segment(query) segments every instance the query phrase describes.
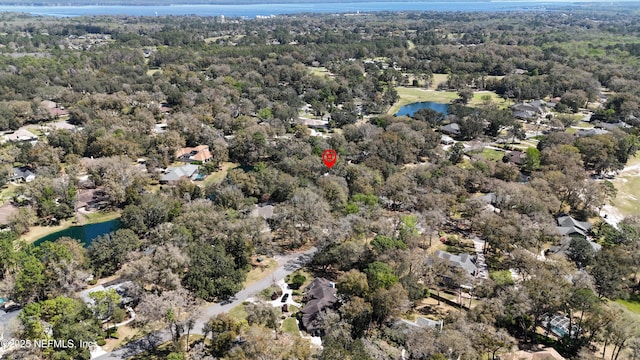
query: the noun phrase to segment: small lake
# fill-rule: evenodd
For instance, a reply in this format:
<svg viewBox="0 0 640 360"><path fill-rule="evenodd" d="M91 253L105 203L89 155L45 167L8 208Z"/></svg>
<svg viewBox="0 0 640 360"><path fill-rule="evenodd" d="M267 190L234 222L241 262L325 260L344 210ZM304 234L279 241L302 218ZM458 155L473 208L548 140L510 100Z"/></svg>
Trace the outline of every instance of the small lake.
<svg viewBox="0 0 640 360"><path fill-rule="evenodd" d="M418 102L405 105L401 107L395 115L396 116L412 116L417 110L428 108L434 110L448 116L448 110L449 104L428 101L426 102Z"/></svg>
<svg viewBox="0 0 640 360"><path fill-rule="evenodd" d="M67 236L81 241L87 248L91 243L91 242L99 236L104 235L116 230L120 228L120 223L119 219L115 219L108 221L78 226L74 226L45 236L35 241L33 244L37 246L47 241L55 241L61 237Z"/></svg>

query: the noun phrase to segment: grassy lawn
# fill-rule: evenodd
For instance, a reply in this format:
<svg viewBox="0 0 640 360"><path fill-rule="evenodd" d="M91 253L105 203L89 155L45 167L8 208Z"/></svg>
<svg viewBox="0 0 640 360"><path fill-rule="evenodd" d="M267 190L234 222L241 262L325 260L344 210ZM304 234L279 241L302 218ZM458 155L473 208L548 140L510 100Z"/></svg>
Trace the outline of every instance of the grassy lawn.
<svg viewBox="0 0 640 360"><path fill-rule="evenodd" d="M591 124L586 122L580 121L579 121L573 125L574 127L584 129L591 129L595 127Z"/></svg>
<svg viewBox="0 0 640 360"><path fill-rule="evenodd" d="M490 101L495 104L501 108L506 108L512 105L513 101L508 99L504 99L498 95L494 92L488 91L478 91L473 93L473 97L468 105L473 106L479 106L484 104L484 100L482 98L487 95L491 96L490 97Z"/></svg>
<svg viewBox="0 0 640 360"><path fill-rule="evenodd" d="M285 282L291 281L291 279L298 274L304 275L306 279L304 283L300 286L299 291L301 291L312 282L314 278L313 275L303 269L300 269L285 277Z"/></svg>
<svg viewBox="0 0 640 360"><path fill-rule="evenodd" d="M640 157L637 156L630 159L626 167L633 167L631 170L625 171L611 181L615 186L618 191L616 198L612 201L612 205L622 212L625 216L637 214L640 203Z"/></svg>
<svg viewBox="0 0 640 360"><path fill-rule="evenodd" d="M205 186L212 183L221 183L226 177L229 170L237 167L240 165L237 163L225 162L220 164L221 170L214 172L210 174L202 181L202 185Z"/></svg>
<svg viewBox="0 0 640 360"><path fill-rule="evenodd" d="M153 351L147 351L130 358L130 359L135 360L162 360L167 358L174 350L172 342L168 341L160 345ZM202 335L193 334L189 336L189 342L192 347L195 343L202 342L204 339ZM186 335L180 339L180 343L183 347L186 344Z"/></svg>
<svg viewBox="0 0 640 360"><path fill-rule="evenodd" d="M8 182L6 186L2 188L2 189L0 193L2 203L3 202L10 199L15 195L16 195L16 191L19 186Z"/></svg>
<svg viewBox="0 0 640 360"><path fill-rule="evenodd" d="M438 300L430 297L421 300L417 305L415 317L407 313L404 317L413 321L418 316L423 316L428 317L434 319L441 319L447 316L448 312L460 312L459 307L454 307L443 302L438 305ZM434 294L437 294L437 291L433 289L429 290ZM445 294L441 290L440 295Z"/></svg>
<svg viewBox="0 0 640 360"><path fill-rule="evenodd" d="M396 87L396 89L400 98L393 106L391 106L387 112L389 114L394 114L403 106L411 103L429 101L444 103L448 103L459 97L455 92L426 90L421 88L401 87Z"/></svg>
<svg viewBox="0 0 640 360"><path fill-rule="evenodd" d="M84 214L87 219L89 224L98 223L113 220L118 218L122 215L120 211L110 211L108 212L100 212L90 213Z"/></svg>
<svg viewBox="0 0 640 360"><path fill-rule="evenodd" d="M449 75L447 74L433 74L432 84L430 87L431 90L435 90L439 84L444 83L447 81Z"/></svg>
<svg viewBox="0 0 640 360"><path fill-rule="evenodd" d="M403 106L412 103L429 101L443 103L450 103L451 101L459 98L457 92L453 91L436 91L432 89L426 90L426 89L410 87L396 87L400 99L392 106L388 109L387 114L394 114ZM474 93L474 95L469 104L469 106L479 106L484 104L483 96L488 95L490 96L492 102L496 104L500 107L507 107L513 103L509 100L505 100L503 99L493 92L485 91L479 91ZM444 80L446 81L446 75L442 74L434 74L434 85L436 82L436 76L445 76Z"/></svg>
<svg viewBox="0 0 640 360"><path fill-rule="evenodd" d="M244 283L246 286L262 279L268 276L277 268L278 264L276 260L269 258L270 259L265 259L259 266L255 266L247 273L247 277Z"/></svg>
<svg viewBox="0 0 640 360"><path fill-rule="evenodd" d="M616 302L622 305L627 308L627 310L636 314L640 314L640 299L637 295L633 295L630 299L626 300L619 299L614 302Z"/></svg>
<svg viewBox="0 0 640 360"><path fill-rule="evenodd" d="M70 219L61 221L59 225L55 226L37 226L31 227L27 233L23 235L19 238L27 243L32 243L40 238L55 232L63 230L75 225L74 223L74 219Z"/></svg>
<svg viewBox="0 0 640 360"><path fill-rule="evenodd" d="M241 320L246 320L247 316L247 312L245 311L245 307L243 304L239 304L233 308L229 311L228 315L238 320L243 321Z"/></svg>
<svg viewBox="0 0 640 360"><path fill-rule="evenodd" d="M295 319L290 317L284 320L282 324L282 330L286 333L288 333L294 336L300 336L298 326Z"/></svg>
<svg viewBox="0 0 640 360"><path fill-rule="evenodd" d="M503 151L493 149L485 147L481 153L479 155L484 157L485 159L490 160L497 161L501 161L505 154L505 152Z"/></svg>
<svg viewBox="0 0 640 360"><path fill-rule="evenodd" d="M106 345L102 347L106 351L110 351L119 347L127 343L133 339L140 336L141 334L140 330L131 328L127 325L123 325L125 326L120 326L117 330L118 335L118 339L106 339Z"/></svg>
<svg viewBox="0 0 640 360"><path fill-rule="evenodd" d="M321 77L329 76L330 74L329 70L325 67L313 67L309 66L308 68L313 76L314 75Z"/></svg>

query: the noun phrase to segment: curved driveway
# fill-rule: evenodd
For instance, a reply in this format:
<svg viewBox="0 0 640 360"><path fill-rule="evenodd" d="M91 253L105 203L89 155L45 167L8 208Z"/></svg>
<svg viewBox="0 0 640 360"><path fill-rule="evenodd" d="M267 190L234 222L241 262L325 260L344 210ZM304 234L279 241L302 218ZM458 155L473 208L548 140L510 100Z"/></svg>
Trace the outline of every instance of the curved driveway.
<svg viewBox="0 0 640 360"><path fill-rule="evenodd" d="M206 321L217 314L228 312L233 308L249 298L254 296L262 290L272 285L272 283L283 279L289 274L304 266L313 256L317 249L314 247L302 253L298 253L281 256L278 260L279 267L269 276L248 286L239 292L233 297L227 301L213 304L203 309L195 324L192 334L202 334L202 328ZM117 349L112 352L93 358L96 360L117 360L126 359L152 348L160 344L171 340L169 332L165 330L147 335L145 338L129 343L121 348Z"/></svg>

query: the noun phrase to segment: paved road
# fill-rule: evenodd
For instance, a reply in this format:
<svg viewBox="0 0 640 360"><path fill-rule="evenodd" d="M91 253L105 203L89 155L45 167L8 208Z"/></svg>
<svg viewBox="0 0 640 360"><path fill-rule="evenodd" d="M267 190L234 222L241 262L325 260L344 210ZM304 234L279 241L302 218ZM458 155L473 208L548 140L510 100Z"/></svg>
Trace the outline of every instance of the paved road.
<svg viewBox="0 0 640 360"><path fill-rule="evenodd" d="M282 279L287 275L304 266L312 257L316 251L315 247L305 252L293 254L280 257L278 260L279 267L269 276L248 286L239 292L227 302L213 304L203 309L191 333L202 334L202 328L205 322L212 316L222 313L227 312L247 299L254 296L262 290L270 286L275 279L276 282ZM168 331L161 331L149 335L142 339L128 344L121 348L109 353L94 358L94 360L119 360L128 358L152 348L156 345L172 340Z"/></svg>
<svg viewBox="0 0 640 360"><path fill-rule="evenodd" d="M13 327L13 323L17 323L19 320L15 320L20 312L20 310L7 313L4 312L4 310L0 310L0 339L4 338L5 339L12 339L12 333L11 331Z"/></svg>

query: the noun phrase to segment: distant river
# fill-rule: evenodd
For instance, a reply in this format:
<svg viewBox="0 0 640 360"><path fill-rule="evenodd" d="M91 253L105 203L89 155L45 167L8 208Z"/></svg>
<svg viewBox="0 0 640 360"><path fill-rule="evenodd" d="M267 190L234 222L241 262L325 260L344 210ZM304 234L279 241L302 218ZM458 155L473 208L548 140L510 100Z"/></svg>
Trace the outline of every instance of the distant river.
<svg viewBox="0 0 640 360"><path fill-rule="evenodd" d="M579 5L575 2L545 2L523 1L449 2L388 2L381 2L304 3L278 4L226 5L186 5L130 6L123 5L115 6L0 6L0 12L19 12L42 16L66 17L100 15L161 16L168 15L187 15L241 17L254 18L258 16L304 13L348 13L382 11L451 11L474 12L551 10Z"/></svg>

